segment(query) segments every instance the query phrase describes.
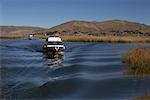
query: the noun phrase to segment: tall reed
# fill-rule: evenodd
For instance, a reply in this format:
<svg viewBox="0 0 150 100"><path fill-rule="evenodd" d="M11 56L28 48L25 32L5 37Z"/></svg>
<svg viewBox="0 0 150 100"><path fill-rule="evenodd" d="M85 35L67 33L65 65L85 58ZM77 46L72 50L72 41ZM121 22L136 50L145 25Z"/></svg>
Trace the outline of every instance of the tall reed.
<svg viewBox="0 0 150 100"><path fill-rule="evenodd" d="M150 37L140 37L126 36L61 36L64 41L68 41L79 42L115 42L119 43L134 42L150 42Z"/></svg>
<svg viewBox="0 0 150 100"><path fill-rule="evenodd" d="M129 70L129 71L124 74L142 75L148 75L149 77L150 73L150 46L140 46L132 49L131 49L125 53L122 57L122 62L126 64L128 66Z"/></svg>
<svg viewBox="0 0 150 100"><path fill-rule="evenodd" d="M122 43L137 42L146 42L150 43L150 37L139 37L135 36L137 37L133 36L95 36L83 35L79 36L71 35L60 35L60 37L64 40L62 41L75 42L105 42L118 43ZM0 35L1 40L2 38L7 39L23 38L28 38L30 37L26 35L26 36L10 35L3 35L5 36ZM49 36L39 35L34 35L33 38L46 38Z"/></svg>

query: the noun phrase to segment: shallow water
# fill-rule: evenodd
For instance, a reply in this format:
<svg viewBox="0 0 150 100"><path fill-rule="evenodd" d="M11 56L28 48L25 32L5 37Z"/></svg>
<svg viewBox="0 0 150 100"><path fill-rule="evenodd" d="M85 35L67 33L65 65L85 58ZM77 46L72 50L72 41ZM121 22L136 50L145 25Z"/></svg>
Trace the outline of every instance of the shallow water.
<svg viewBox="0 0 150 100"><path fill-rule="evenodd" d="M52 98L57 99L68 99L72 98L77 99L131 99L134 97L143 95L150 91L150 78L146 77L139 77L123 76L122 73L128 69L121 63L120 59L122 54L127 50L132 47L139 45L150 45L148 44L126 43L94 43L72 42L65 42L66 49L64 55L65 56L58 56L54 58L49 57L43 52L42 47L44 40L40 39L35 39L31 40L25 39L0 39L0 60L1 68L0 66L1 76L0 84L1 92L1 98L12 99L48 99Z"/></svg>

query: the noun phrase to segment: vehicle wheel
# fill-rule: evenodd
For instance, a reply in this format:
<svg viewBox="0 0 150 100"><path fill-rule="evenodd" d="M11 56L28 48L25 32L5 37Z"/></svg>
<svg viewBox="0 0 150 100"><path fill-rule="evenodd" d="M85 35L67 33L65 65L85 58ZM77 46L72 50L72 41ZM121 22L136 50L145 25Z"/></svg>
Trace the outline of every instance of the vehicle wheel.
<svg viewBox="0 0 150 100"><path fill-rule="evenodd" d="M47 47L44 45L43 48L44 49Z"/></svg>

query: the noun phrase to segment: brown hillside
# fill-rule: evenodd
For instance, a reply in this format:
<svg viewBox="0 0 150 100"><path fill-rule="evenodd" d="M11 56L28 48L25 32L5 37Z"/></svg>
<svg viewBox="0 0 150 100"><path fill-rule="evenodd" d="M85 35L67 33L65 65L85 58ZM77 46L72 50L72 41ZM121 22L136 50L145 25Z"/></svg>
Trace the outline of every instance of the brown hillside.
<svg viewBox="0 0 150 100"><path fill-rule="evenodd" d="M86 21L72 21L61 24L53 27L49 29L42 28L38 27L34 27L16 26L0 26L0 35L20 35L37 34L46 34L50 35L52 34L59 33L63 35L83 35L81 34L88 35L97 35L95 36L102 35L114 35L121 36L125 35L130 36L140 35L145 36L150 36L150 26L148 25L141 24L139 23L131 22L123 20L112 20L108 21L104 21L102 22L90 21L92 22Z"/></svg>
<svg viewBox="0 0 150 100"><path fill-rule="evenodd" d="M103 35L109 35L107 34L116 35L135 35L133 34L137 35L137 34L149 36L150 34L150 26L138 23L132 22L121 20L110 20L112 21L96 22L80 21L73 21L67 22L57 26L51 28L46 31L50 33L48 34L54 33L71 34L86 34Z"/></svg>
<svg viewBox="0 0 150 100"><path fill-rule="evenodd" d="M44 28L36 27L32 27L18 26L0 26L0 35L23 35L32 34L42 30L44 30Z"/></svg>

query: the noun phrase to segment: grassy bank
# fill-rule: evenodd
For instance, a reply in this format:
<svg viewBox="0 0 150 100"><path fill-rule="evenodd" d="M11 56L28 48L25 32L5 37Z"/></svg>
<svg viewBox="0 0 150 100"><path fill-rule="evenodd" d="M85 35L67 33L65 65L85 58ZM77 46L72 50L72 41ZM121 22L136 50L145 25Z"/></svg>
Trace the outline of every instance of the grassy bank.
<svg viewBox="0 0 150 100"><path fill-rule="evenodd" d="M122 62L126 64L127 65L129 70L123 74L128 75L139 75L146 76L150 76L150 46L140 46L135 48L134 48L125 53L122 58Z"/></svg>
<svg viewBox="0 0 150 100"><path fill-rule="evenodd" d="M119 43L138 42L149 42L150 44L150 37L141 37L125 36L90 36L86 35L76 36L66 35L68 36L59 36L64 40L62 41L77 42L115 42ZM2 38L5 39L9 39L24 38L29 38L29 36L18 36L13 35L11 36L0 36L1 40ZM39 35L35 35L34 38L47 38L48 36Z"/></svg>
<svg viewBox="0 0 150 100"><path fill-rule="evenodd" d="M115 42L119 43L132 42L150 42L150 37L139 37L125 36L61 36L64 41L80 42Z"/></svg>
<svg viewBox="0 0 150 100"><path fill-rule="evenodd" d="M2 35L4 36L0 36L0 39L11 39L24 38L30 38L30 37L26 35L27 36L14 35ZM34 38L47 38L47 36L39 35L35 35Z"/></svg>

